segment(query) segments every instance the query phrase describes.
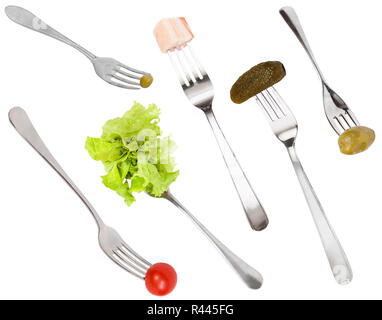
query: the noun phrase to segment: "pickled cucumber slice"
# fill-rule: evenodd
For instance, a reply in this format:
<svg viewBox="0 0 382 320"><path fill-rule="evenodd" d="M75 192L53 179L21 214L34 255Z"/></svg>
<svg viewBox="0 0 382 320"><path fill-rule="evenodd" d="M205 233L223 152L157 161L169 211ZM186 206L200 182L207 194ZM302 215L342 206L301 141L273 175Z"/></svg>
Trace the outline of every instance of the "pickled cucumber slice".
<svg viewBox="0 0 382 320"><path fill-rule="evenodd" d="M344 132L339 138L338 142L341 152L347 155L353 155L362 152L366 150L372 145L375 140L375 133L372 129L362 126L357 126L359 127L354 127Z"/></svg>
<svg viewBox="0 0 382 320"><path fill-rule="evenodd" d="M241 76L239 78L232 87L230 92L231 100L235 103L240 104L264 90L270 87L278 82L285 77L286 71L282 63L277 61L269 61L258 64L246 72Z"/></svg>

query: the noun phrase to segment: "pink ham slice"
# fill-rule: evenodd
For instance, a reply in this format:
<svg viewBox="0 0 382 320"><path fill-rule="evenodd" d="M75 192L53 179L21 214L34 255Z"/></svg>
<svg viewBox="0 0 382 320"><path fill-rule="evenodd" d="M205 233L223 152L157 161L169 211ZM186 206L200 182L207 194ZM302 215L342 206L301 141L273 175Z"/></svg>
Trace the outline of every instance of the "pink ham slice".
<svg viewBox="0 0 382 320"><path fill-rule="evenodd" d="M179 49L183 48L188 42L192 40L194 36L191 31L187 22L182 16L178 18L170 18L162 19L156 26L154 30L154 34L161 51L165 53L170 50Z"/></svg>

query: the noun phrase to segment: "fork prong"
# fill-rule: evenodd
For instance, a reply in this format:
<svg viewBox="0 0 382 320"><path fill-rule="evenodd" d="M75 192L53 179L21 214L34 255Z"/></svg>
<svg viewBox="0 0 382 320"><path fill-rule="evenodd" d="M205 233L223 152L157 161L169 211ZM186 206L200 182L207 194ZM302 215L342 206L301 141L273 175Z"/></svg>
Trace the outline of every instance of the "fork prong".
<svg viewBox="0 0 382 320"><path fill-rule="evenodd" d="M261 106L268 118L268 120L272 122L273 121L277 119L277 116L269 105L264 96L261 93L255 96L256 100L260 106Z"/></svg>
<svg viewBox="0 0 382 320"><path fill-rule="evenodd" d="M139 260L144 266L148 268L151 267L152 264L145 259L141 256L138 254L132 249L123 241L122 242L122 247Z"/></svg>
<svg viewBox="0 0 382 320"><path fill-rule="evenodd" d="M128 66L119 62L118 61L118 66L121 68L123 68L129 71L144 75L148 74L149 73L133 68Z"/></svg>
<svg viewBox="0 0 382 320"><path fill-rule="evenodd" d="M131 274L135 276L144 280L146 276L146 272L145 272L141 270L136 270L136 268L132 268L131 265L127 264L125 264L125 262L119 258L118 257L114 252L112 255L109 255L109 258L119 266Z"/></svg>
<svg viewBox="0 0 382 320"><path fill-rule="evenodd" d="M192 79L190 74L191 74L187 66L187 63L185 63L185 59L184 55L181 54L180 50L176 50L175 53L176 56L179 63L179 65L184 75L185 76L188 83L189 84L191 84Z"/></svg>
<svg viewBox="0 0 382 320"><path fill-rule="evenodd" d="M193 59L199 71L203 78L207 74L204 68L195 54L190 43L188 43L186 47L186 48L189 52L190 55Z"/></svg>
<svg viewBox="0 0 382 320"><path fill-rule="evenodd" d="M119 82L111 80L113 79L111 78L108 82L113 85L121 88L137 90L141 89L141 87L140 87L125 85Z"/></svg>
<svg viewBox="0 0 382 320"><path fill-rule="evenodd" d="M276 89L272 86L266 90L269 95L273 101L277 108L281 113L281 114L285 116L288 114L288 110L290 112L289 107L288 109L287 105L281 96Z"/></svg>
<svg viewBox="0 0 382 320"><path fill-rule="evenodd" d="M265 90L262 92L261 93L271 109L278 119L282 118L285 115L278 103L275 97L273 97L271 93L267 90Z"/></svg>
<svg viewBox="0 0 382 320"><path fill-rule="evenodd" d="M347 108L346 113L349 117L351 121L356 125L354 126L359 126L360 124L359 122L352 111L349 108L348 110Z"/></svg>
<svg viewBox="0 0 382 320"><path fill-rule="evenodd" d="M141 268L145 270L146 270L150 267L150 263L149 265L145 265L147 264L139 258L134 255L134 252L131 252L122 246L121 246L118 248L122 255Z"/></svg>
<svg viewBox="0 0 382 320"><path fill-rule="evenodd" d="M343 125L345 130L349 129L351 126L351 122L347 119L346 114L345 112L344 114L342 114L338 117L340 120L340 121Z"/></svg>
<svg viewBox="0 0 382 320"><path fill-rule="evenodd" d="M188 46L185 46L182 51L192 72L195 79L195 80L199 79L203 80L203 76L199 68L198 62L192 52Z"/></svg>
<svg viewBox="0 0 382 320"><path fill-rule="evenodd" d="M335 130L338 135L341 135L344 131L345 130L342 125L338 118L336 117L335 117L331 119L327 118L329 119L329 122L334 130Z"/></svg>
<svg viewBox="0 0 382 320"><path fill-rule="evenodd" d="M185 86L189 86L190 84L187 79L182 69L179 61L176 55L175 51L168 51L168 55L175 71L179 81L182 87Z"/></svg>
<svg viewBox="0 0 382 320"><path fill-rule="evenodd" d="M111 77L116 79L127 84L135 85L140 86L140 84L138 82L127 79L126 77L120 76L117 74L113 74Z"/></svg>
<svg viewBox="0 0 382 320"><path fill-rule="evenodd" d="M123 71L120 67L119 69L115 69L116 72L121 74L127 77L139 80L141 79L141 76L139 76Z"/></svg>
<svg viewBox="0 0 382 320"><path fill-rule="evenodd" d="M141 272L146 273L147 269L148 268L142 267L139 265L129 256L120 251L119 247L118 249L114 250L113 249L113 254L125 264L134 270L138 272Z"/></svg>

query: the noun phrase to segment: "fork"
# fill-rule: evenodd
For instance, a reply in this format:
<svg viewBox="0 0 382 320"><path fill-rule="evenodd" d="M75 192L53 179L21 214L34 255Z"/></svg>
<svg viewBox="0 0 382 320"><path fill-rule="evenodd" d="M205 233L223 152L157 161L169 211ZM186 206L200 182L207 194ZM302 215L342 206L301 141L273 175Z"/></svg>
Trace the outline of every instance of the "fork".
<svg viewBox="0 0 382 320"><path fill-rule="evenodd" d="M350 109L338 94L328 85L322 72L318 65L304 32L298 17L295 11L292 7L283 7L279 12L298 39L307 53L315 68L321 80L323 88L323 98L325 114L330 124L337 134L340 135L345 131L353 127L360 125L358 120Z"/></svg>
<svg viewBox="0 0 382 320"><path fill-rule="evenodd" d="M141 78L150 74L130 67L112 58L102 57L98 57L60 33L48 25L26 9L16 6L7 6L5 9L7 16L13 21L18 24L56 39L69 45L76 49L86 56L93 64L96 74L105 81L115 86L127 89L141 89Z"/></svg>
<svg viewBox="0 0 382 320"><path fill-rule="evenodd" d="M176 71L179 80L185 94L193 105L204 112L213 131L218 144L240 199L250 225L252 229L260 231L266 228L268 224L268 218L250 183L244 173L237 159L220 128L212 109L212 104L214 96L214 90L213 85L208 75L193 52L189 42L181 50L177 49L167 52Z"/></svg>
<svg viewBox="0 0 382 320"><path fill-rule="evenodd" d="M19 107L14 107L9 112L9 117L10 121L16 130L48 163L65 181L78 196L89 210L95 220L98 227L99 235L99 244L103 251L112 261L125 270L135 276L141 279L145 279L145 275L152 265L133 250L128 245L114 229L106 225L88 200L69 177L62 168L50 152L38 134L25 111Z"/></svg>
<svg viewBox="0 0 382 320"><path fill-rule="evenodd" d="M165 191L160 198L165 199L172 203L194 222L194 223L209 239L216 247L222 254L249 288L254 289L259 289L262 285L263 279L260 273L254 269L228 249L223 243L219 240L189 211L177 200L169 190ZM148 193L147 194L155 198L155 197Z"/></svg>
<svg viewBox="0 0 382 320"><path fill-rule="evenodd" d="M353 276L351 268L345 253L330 224L307 176L300 162L295 149L295 142L298 130L297 122L293 114L274 87L270 87L255 96L256 101L262 108L276 137L285 145L287 149L311 212L317 228L334 276L336 280L339 284L347 284L351 282Z"/></svg>

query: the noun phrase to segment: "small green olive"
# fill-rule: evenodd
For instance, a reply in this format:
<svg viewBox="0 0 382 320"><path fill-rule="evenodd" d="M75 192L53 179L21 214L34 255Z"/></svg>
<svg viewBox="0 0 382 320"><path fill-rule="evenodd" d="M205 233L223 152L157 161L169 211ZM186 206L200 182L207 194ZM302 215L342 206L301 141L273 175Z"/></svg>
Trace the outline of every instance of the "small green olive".
<svg viewBox="0 0 382 320"><path fill-rule="evenodd" d="M147 88L151 85L153 81L153 77L149 74L145 74L147 75L142 76L140 80L140 84L143 88Z"/></svg>
<svg viewBox="0 0 382 320"><path fill-rule="evenodd" d="M375 133L372 129L361 126L357 126L359 127L354 127L344 132L339 138L338 142L341 152L347 155L352 155L363 152L369 148L373 143L375 139Z"/></svg>

